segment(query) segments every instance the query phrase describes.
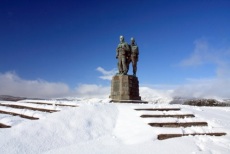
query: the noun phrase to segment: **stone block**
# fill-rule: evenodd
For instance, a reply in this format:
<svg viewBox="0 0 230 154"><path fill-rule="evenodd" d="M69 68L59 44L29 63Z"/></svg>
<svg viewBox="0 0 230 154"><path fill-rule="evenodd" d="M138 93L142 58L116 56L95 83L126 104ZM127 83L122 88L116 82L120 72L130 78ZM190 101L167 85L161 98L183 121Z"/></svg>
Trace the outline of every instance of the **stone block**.
<svg viewBox="0 0 230 154"><path fill-rule="evenodd" d="M111 93L110 98L115 102L132 102L133 99L133 102L137 102L142 103L141 98L139 95L139 82L137 77L130 75L115 75L117 76L113 76L111 83Z"/></svg>

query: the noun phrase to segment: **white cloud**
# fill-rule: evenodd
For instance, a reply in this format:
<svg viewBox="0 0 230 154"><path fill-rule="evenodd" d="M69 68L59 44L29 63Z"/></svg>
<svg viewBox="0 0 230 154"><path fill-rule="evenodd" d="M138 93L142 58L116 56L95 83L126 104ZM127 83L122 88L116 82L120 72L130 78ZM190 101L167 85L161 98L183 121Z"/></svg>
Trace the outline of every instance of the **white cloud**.
<svg viewBox="0 0 230 154"><path fill-rule="evenodd" d="M216 77L209 79L204 78L206 77L199 79L188 79L186 83L187 84L182 85L175 89L174 94L172 95L177 96L192 97L213 98L230 98L230 48L228 47L214 48L212 44L211 46L205 39L202 39L195 41L195 48L193 52L190 57L186 59L181 61L181 66L185 67L196 66L200 66L208 64L212 64L216 67L213 68L216 73Z"/></svg>
<svg viewBox="0 0 230 154"><path fill-rule="evenodd" d="M102 86L103 85L89 84L80 84L80 85L76 87L75 92L77 96L91 98L95 97L104 98L108 98L110 93L110 87Z"/></svg>
<svg viewBox="0 0 230 154"><path fill-rule="evenodd" d="M173 96L189 97L206 98L215 98L217 99L230 98L230 79L221 79L218 78L214 79L188 79L187 84L181 86L175 89L173 93Z"/></svg>
<svg viewBox="0 0 230 154"><path fill-rule="evenodd" d="M213 58L213 53L214 55L212 48L211 50L207 41L203 39L199 39L201 40L197 40L193 43L195 44L195 48L193 52L190 56L189 58L182 60L181 65L184 66L195 66L204 64L214 60L215 61Z"/></svg>
<svg viewBox="0 0 230 154"><path fill-rule="evenodd" d="M185 67L192 66L198 66L208 64L213 64L216 66L216 70L215 70L217 77L230 77L230 48L215 48L211 45L204 39L200 39L195 41L195 48L193 52L190 56L189 58L185 59L180 62L180 65Z"/></svg>
<svg viewBox="0 0 230 154"><path fill-rule="evenodd" d="M145 100L156 101L156 100L168 102L172 96L191 97L216 98L230 98L230 79L229 68L230 50L219 50L220 53L215 52L218 50L210 50L212 51L210 52L208 44L206 43L199 42L195 49L194 53L184 65L184 66L199 65L205 64L207 62L213 62L218 66L216 70L217 74L216 78L208 79L188 79L184 85L159 85L147 86L143 85L140 87L140 91L141 97ZM4 73L0 73L0 95L8 95L30 97L44 98L67 97L69 96L74 97L97 98L108 98L110 94L110 86L105 86L93 84L79 84L75 89L71 90L67 84L58 82L50 82L43 80L26 80L19 77L16 73L12 72L8 72ZM106 80L111 80L112 76L116 73L116 68L108 71L99 66L96 70L104 74L99 78Z"/></svg>
<svg viewBox="0 0 230 154"><path fill-rule="evenodd" d="M139 88L141 99L143 100L156 103L170 103L168 102L172 101L172 96L173 90L170 90L154 89L147 87L141 87Z"/></svg>
<svg viewBox="0 0 230 154"><path fill-rule="evenodd" d="M16 73L12 72L7 72L5 73L0 73L0 95L10 95L17 96L30 97L30 98L34 97L39 98L43 98L60 97L65 96L70 94L70 92L69 88L66 84L62 83L49 82L42 80L25 80L20 78Z"/></svg>
<svg viewBox="0 0 230 154"><path fill-rule="evenodd" d="M103 74L103 75L98 78L100 78L104 80L111 80L114 75L116 74L117 70L118 69L113 69L109 71L108 71L101 67L98 67L96 70Z"/></svg>
<svg viewBox="0 0 230 154"><path fill-rule="evenodd" d="M7 72L5 73L0 73L0 95L8 95L25 97L32 98L50 98L71 97L82 97L91 98L95 97L104 98L108 98L109 96L110 91L110 87L100 86L102 85L90 84L81 84L74 89L71 90L67 84L58 82L50 82L43 80L40 79L36 80L26 80L21 78L14 72ZM106 74L106 71L103 73Z"/></svg>
<svg viewBox="0 0 230 154"><path fill-rule="evenodd" d="M25 97L32 98L50 98L71 97L80 97L91 98L95 97L100 98L108 98L110 93L110 87L102 86L103 85L89 84L81 84L78 86L73 90L71 90L67 84L58 82L50 82L43 80L26 80L21 78L14 72L7 72L5 73L0 73L0 95L8 95Z"/></svg>

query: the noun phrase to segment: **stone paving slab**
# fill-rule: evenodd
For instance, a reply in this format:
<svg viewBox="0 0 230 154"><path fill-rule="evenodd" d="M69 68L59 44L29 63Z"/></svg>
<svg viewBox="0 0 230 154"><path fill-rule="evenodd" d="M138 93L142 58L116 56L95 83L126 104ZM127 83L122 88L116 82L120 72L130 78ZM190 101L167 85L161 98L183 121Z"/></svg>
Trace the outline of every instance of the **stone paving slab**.
<svg viewBox="0 0 230 154"><path fill-rule="evenodd" d="M223 132L218 132L216 133L198 133L184 134L159 134L158 136L158 140L165 140L166 139L178 137L189 136L203 135L214 136L222 136L227 134Z"/></svg>
<svg viewBox="0 0 230 154"><path fill-rule="evenodd" d="M60 106L73 107L79 107L76 105L70 105L64 104L52 103L38 102L28 102L27 103L36 104L40 104L44 105L42 104L47 105L51 105Z"/></svg>
<svg viewBox="0 0 230 154"><path fill-rule="evenodd" d="M0 128L10 128L12 126L10 126L0 123Z"/></svg>
<svg viewBox="0 0 230 154"><path fill-rule="evenodd" d="M192 114L182 114L178 115L180 114L176 115L149 115L145 114L147 115L142 115L139 117L146 118L164 118L169 117L182 118L186 118L190 117L191 118L196 117Z"/></svg>
<svg viewBox="0 0 230 154"><path fill-rule="evenodd" d="M0 114L6 114L14 116L19 116L19 117L28 119L33 120L37 120L40 118L34 117L33 117L21 114L17 113L11 112L0 110Z"/></svg>
<svg viewBox="0 0 230 154"><path fill-rule="evenodd" d="M175 122L168 122L164 123L148 123L150 126L155 127L184 127L199 126L206 126L209 124L206 122L177 122L179 123Z"/></svg>
<svg viewBox="0 0 230 154"><path fill-rule="evenodd" d="M22 105L7 104L0 104L0 106L11 107L12 108L23 109L27 109L36 111L47 112L51 113L60 111L61 110L56 110L46 109L40 108L30 107Z"/></svg>
<svg viewBox="0 0 230 154"><path fill-rule="evenodd" d="M137 109L134 110L138 111L178 111L181 109L179 108L141 108Z"/></svg>

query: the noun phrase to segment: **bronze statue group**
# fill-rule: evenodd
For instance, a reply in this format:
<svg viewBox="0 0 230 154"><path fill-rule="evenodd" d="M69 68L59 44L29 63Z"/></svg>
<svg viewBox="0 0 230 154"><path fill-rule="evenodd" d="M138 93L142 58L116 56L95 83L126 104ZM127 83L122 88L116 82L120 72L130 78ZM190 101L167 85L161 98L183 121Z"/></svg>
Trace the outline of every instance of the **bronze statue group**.
<svg viewBox="0 0 230 154"><path fill-rule="evenodd" d="M127 75L127 74L129 70L129 64L132 63L133 71L133 76L136 76L137 68L137 63L139 54L139 50L134 38L131 38L131 43L130 45L124 41L124 37L122 36L120 36L120 42L116 50L116 57L118 60L118 70L119 70L118 74L123 75Z"/></svg>

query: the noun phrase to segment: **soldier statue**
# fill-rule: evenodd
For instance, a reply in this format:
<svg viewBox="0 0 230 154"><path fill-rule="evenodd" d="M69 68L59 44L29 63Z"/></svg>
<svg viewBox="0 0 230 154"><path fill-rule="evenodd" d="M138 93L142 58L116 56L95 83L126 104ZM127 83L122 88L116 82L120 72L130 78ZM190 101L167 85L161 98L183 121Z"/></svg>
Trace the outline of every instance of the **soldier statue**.
<svg viewBox="0 0 230 154"><path fill-rule="evenodd" d="M133 76L136 76L137 68L137 63L139 55L139 50L137 44L136 45L135 40L132 36L131 41L130 47L131 51L131 59L133 70Z"/></svg>
<svg viewBox="0 0 230 154"><path fill-rule="evenodd" d="M120 43L119 43L117 48L116 51L116 57L118 60L118 67L119 73L117 74L127 75L128 69L128 64L130 63L128 63L130 55L130 49L128 44L124 41L124 37L122 36L120 36Z"/></svg>

